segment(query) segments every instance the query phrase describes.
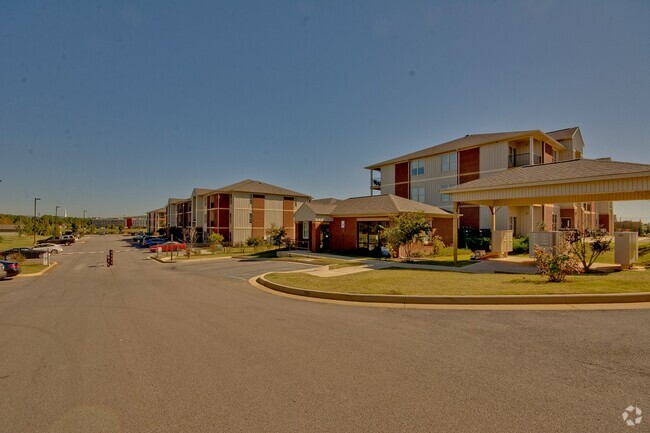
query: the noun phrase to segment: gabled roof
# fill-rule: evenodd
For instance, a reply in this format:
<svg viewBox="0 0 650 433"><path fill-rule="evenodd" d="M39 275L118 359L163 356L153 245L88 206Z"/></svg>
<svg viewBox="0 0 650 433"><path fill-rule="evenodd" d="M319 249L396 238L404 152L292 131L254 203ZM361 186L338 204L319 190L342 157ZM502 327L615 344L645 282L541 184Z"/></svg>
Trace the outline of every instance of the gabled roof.
<svg viewBox="0 0 650 433"><path fill-rule="evenodd" d="M182 198L169 198L168 200L168 204L175 204L187 201L191 200L188 198L180 199Z"/></svg>
<svg viewBox="0 0 650 433"><path fill-rule="evenodd" d="M427 216L438 217L452 217L452 214L437 207L389 194L384 195L358 197L337 201L331 204L320 204L312 202L305 203L299 208L297 212L305 213L302 206L313 211L313 214L320 216L357 216L361 217L384 216L395 215L408 212L415 212L419 211L424 212Z"/></svg>
<svg viewBox="0 0 650 433"><path fill-rule="evenodd" d="M504 141L509 141L526 138L532 136L542 141L552 144L559 149L566 149L563 145L550 136L539 130L527 130L523 131L503 132L496 133L476 134L470 135L421 150L365 167L367 169L375 169L383 166L425 157L429 156L482 145Z"/></svg>
<svg viewBox="0 0 650 433"><path fill-rule="evenodd" d="M500 188L511 188L536 185L544 185L552 183L560 183L565 181L580 182L588 182L594 180L605 180L606 178L645 175L650 175L650 164L644 164L612 161L605 158L601 159L578 159L553 163L525 166L502 171L488 177L475 180L443 190L447 193L455 193L467 191L476 191Z"/></svg>
<svg viewBox="0 0 650 433"><path fill-rule="evenodd" d="M311 196L294 191L252 179L247 179L212 191L210 192L218 192L229 193L240 192L258 194L264 194L288 196L301 197L309 198Z"/></svg>
<svg viewBox="0 0 650 433"><path fill-rule="evenodd" d="M336 203L340 201L339 199L333 198L325 198L321 199L314 199L310 201L310 203L315 204L331 205Z"/></svg>
<svg viewBox="0 0 650 433"><path fill-rule="evenodd" d="M214 189L200 188L194 188L192 192L192 196L200 196L205 195L213 191L214 191Z"/></svg>
<svg viewBox="0 0 650 433"><path fill-rule="evenodd" d="M574 135L579 131L579 127L570 127L572 128L567 128L559 130L549 132L545 133L557 141L563 140L567 140L573 138Z"/></svg>
<svg viewBox="0 0 650 433"><path fill-rule="evenodd" d="M161 207L163 208L159 208L154 210L152 210L147 213L155 213L153 212L157 213L166 212L167 210L167 208L165 207Z"/></svg>

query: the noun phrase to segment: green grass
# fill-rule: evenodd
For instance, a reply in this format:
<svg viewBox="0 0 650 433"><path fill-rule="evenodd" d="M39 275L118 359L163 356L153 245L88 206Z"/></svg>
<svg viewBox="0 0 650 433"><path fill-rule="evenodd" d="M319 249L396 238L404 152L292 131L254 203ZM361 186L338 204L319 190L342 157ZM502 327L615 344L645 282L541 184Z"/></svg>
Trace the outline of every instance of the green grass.
<svg viewBox="0 0 650 433"><path fill-rule="evenodd" d="M467 266L467 265L475 263L470 260L470 254L459 254L457 263L455 265L453 260L453 256L433 256L427 257L423 259L414 259L414 263L419 264L425 264L442 266L459 267Z"/></svg>
<svg viewBox="0 0 650 433"><path fill-rule="evenodd" d="M570 276L566 283L547 283L544 277L536 275L474 274L440 271L386 269L335 277L324 278L301 273L274 273L267 276L268 280L293 287L324 291L350 293L410 295L439 295L452 296L475 295L561 294L578 293L611 293L644 292L650 291L650 271L628 271L605 274L594 274Z"/></svg>
<svg viewBox="0 0 650 433"><path fill-rule="evenodd" d="M20 237L16 236L12 236L0 235L0 251L2 251L13 248L22 247L32 247L34 244L34 239L33 235L28 235ZM36 240L44 239L49 236L36 236Z"/></svg>
<svg viewBox="0 0 650 433"><path fill-rule="evenodd" d="M640 266L650 266L650 240L644 240L638 242L639 256L639 260L634 264ZM612 242L609 250L601 254L596 261L598 263L603 263L614 264L614 243Z"/></svg>
<svg viewBox="0 0 650 433"><path fill-rule="evenodd" d="M40 265L28 264L26 265L21 265L22 270L21 274L32 274L40 272L49 267L45 265Z"/></svg>

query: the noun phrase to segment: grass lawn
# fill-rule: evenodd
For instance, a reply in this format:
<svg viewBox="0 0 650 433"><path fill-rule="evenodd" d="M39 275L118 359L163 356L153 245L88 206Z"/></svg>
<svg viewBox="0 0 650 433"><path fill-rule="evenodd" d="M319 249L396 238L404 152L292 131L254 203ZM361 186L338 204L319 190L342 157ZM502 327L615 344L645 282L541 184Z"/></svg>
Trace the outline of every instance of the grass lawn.
<svg viewBox="0 0 650 433"><path fill-rule="evenodd" d="M34 239L33 235L26 235L21 237L15 236L6 236L2 235L4 236L0 236L0 251L4 251L8 249L20 247L32 247L34 244ZM36 240L44 239L49 236L36 236Z"/></svg>
<svg viewBox="0 0 650 433"><path fill-rule="evenodd" d="M21 274L32 274L37 273L44 270L44 269L48 268L48 266L42 265L37 265L30 264L26 265L21 265L22 270Z"/></svg>
<svg viewBox="0 0 650 433"><path fill-rule="evenodd" d="M470 264L477 263L470 260L470 254L459 254L457 263L455 265L453 261L453 256L434 256L428 257L424 259L414 259L414 263L419 264L425 264L443 266L457 267L461 267L466 266Z"/></svg>
<svg viewBox="0 0 650 433"><path fill-rule="evenodd" d="M650 240L639 241L638 245L639 253L639 260L635 264L639 266L650 266ZM612 242L610 249L599 256L596 262L601 263L605 263L614 264L614 243Z"/></svg>
<svg viewBox="0 0 650 433"><path fill-rule="evenodd" d="M594 274L569 276L566 283L547 283L544 277L535 275L475 274L468 274L456 272L420 270L386 269L343 276L323 278L302 273L274 273L267 276L268 280L293 287L334 292L373 294L414 295L445 295L449 296L476 295L553 294L582 293L617 293L650 291L650 271L628 271L605 274Z"/></svg>

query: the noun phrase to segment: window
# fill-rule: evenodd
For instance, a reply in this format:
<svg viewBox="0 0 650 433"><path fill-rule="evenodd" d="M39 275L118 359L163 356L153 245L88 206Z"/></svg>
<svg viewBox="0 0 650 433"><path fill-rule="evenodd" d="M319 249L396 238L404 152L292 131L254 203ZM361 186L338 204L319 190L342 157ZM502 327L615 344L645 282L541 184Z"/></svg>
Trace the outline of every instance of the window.
<svg viewBox="0 0 650 433"><path fill-rule="evenodd" d="M358 237L357 242L358 248L366 248L371 251L381 245L380 234L382 225L388 224L383 222L370 221L368 222L357 222L357 229Z"/></svg>
<svg viewBox="0 0 650 433"><path fill-rule="evenodd" d="M249 224L252 224L252 213L249 213Z"/></svg>
<svg viewBox="0 0 650 433"><path fill-rule="evenodd" d="M455 152L451 153L445 154L441 156L441 169L443 172L456 171L457 169L457 154Z"/></svg>
<svg viewBox="0 0 650 433"><path fill-rule="evenodd" d="M411 200L417 201L421 203L424 203L425 199L425 188L423 187L412 187L411 190Z"/></svg>
<svg viewBox="0 0 650 433"><path fill-rule="evenodd" d="M308 222L303 222L302 225L302 238L306 240L309 239L309 233L310 223Z"/></svg>
<svg viewBox="0 0 650 433"><path fill-rule="evenodd" d="M557 214L553 214L552 217L552 229L553 231L557 231L558 229L558 216Z"/></svg>
<svg viewBox="0 0 650 433"><path fill-rule="evenodd" d="M424 173L424 160L416 160L411 162L411 176L416 176L423 175Z"/></svg>
<svg viewBox="0 0 650 433"><path fill-rule="evenodd" d="M440 200L443 202L449 202L451 199L449 194L442 192L442 191L456 185L448 184L444 184L440 186L441 191Z"/></svg>

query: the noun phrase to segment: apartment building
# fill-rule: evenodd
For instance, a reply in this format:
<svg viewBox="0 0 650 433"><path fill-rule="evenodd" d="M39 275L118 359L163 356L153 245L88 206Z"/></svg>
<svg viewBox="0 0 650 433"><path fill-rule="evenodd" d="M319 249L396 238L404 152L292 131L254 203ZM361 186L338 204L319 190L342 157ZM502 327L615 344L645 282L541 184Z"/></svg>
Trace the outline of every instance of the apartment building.
<svg viewBox="0 0 650 433"><path fill-rule="evenodd" d="M158 209L147 212L146 222L147 232L152 233L158 232L158 230L165 229L167 226L167 207L163 207Z"/></svg>
<svg viewBox="0 0 650 433"><path fill-rule="evenodd" d="M527 165L546 164L583 158L584 144L579 128L575 127L545 133L539 130L530 130L470 135L365 167L370 171L371 193L392 194L452 211L451 195L444 193L447 188L477 179L491 176L512 168ZM554 229L583 226L590 227L601 225L610 229L613 219L611 203L582 203L548 204L541 203L533 206L509 206L496 209L496 229L512 229L515 235L524 235L536 229L538 224L543 221L549 229ZM491 229L491 213L487 207L461 204L459 227Z"/></svg>
<svg viewBox="0 0 650 433"><path fill-rule="evenodd" d="M300 205L310 199L308 195L252 179L247 179L218 189L195 188L188 199L169 198L167 209L167 223L171 231L177 231L190 227L196 228L199 241L204 241L213 233L220 233L226 241L235 244L244 242L251 237L265 238L265 231L273 224L287 228L289 238L295 239L294 212Z"/></svg>

